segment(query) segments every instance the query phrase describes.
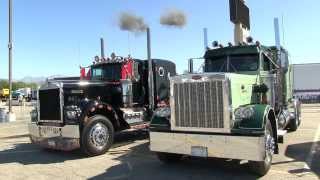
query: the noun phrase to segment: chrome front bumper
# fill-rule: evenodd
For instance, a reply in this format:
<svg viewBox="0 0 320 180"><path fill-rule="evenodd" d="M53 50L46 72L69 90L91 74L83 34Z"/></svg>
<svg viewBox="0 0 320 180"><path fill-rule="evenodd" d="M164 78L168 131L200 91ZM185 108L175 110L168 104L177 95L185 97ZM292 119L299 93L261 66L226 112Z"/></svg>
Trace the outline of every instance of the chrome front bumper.
<svg viewBox="0 0 320 180"><path fill-rule="evenodd" d="M66 125L62 127L48 126L39 126L35 123L31 123L28 125L31 142L39 145L46 148L61 150L65 151L69 151L80 148L80 137L79 126L77 125Z"/></svg>
<svg viewBox="0 0 320 180"><path fill-rule="evenodd" d="M154 132L150 132L150 147L151 151L172 153L188 155L194 156L193 149L199 147L206 150L206 157L213 157L244 160L261 161L265 160L265 146L264 137L233 136L223 135L204 135L196 134L176 133Z"/></svg>

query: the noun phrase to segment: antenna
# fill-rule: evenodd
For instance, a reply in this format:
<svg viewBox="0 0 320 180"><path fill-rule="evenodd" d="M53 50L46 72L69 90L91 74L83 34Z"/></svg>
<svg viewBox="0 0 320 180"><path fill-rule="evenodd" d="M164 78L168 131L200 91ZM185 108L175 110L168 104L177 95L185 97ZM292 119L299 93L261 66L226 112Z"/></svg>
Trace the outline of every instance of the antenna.
<svg viewBox="0 0 320 180"><path fill-rule="evenodd" d="M80 52L81 54L80 50L81 52L80 47L80 43L78 40L78 45L77 49L78 53L77 51L78 59L77 57L78 61L78 65L81 66L80 61L80 56L81 58Z"/></svg>
<svg viewBox="0 0 320 180"><path fill-rule="evenodd" d="M128 32L128 52L130 56L131 54L131 45L130 36L130 32Z"/></svg>

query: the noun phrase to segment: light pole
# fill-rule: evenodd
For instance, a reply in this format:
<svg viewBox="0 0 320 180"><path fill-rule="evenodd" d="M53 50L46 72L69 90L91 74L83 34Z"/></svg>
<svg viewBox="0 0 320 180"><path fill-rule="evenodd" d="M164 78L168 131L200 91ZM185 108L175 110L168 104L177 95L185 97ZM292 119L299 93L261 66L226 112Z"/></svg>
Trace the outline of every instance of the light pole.
<svg viewBox="0 0 320 180"><path fill-rule="evenodd" d="M13 13L12 0L9 0L9 11L8 9L9 15L9 40L8 45L9 55L8 53L9 61L9 111L7 116L7 120L10 122L11 121L15 121L15 116L13 112L12 111L12 51L13 47L12 38L12 15Z"/></svg>

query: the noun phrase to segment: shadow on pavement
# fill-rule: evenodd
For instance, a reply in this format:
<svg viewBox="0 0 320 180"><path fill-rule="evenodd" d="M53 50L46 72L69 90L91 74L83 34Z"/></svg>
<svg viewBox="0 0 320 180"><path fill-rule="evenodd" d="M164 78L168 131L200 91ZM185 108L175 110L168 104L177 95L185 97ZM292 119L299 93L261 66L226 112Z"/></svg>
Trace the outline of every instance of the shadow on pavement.
<svg viewBox="0 0 320 180"><path fill-rule="evenodd" d="M36 145L30 143L26 143L25 140L20 143L16 143L20 140L17 138L25 138L27 135L19 135L17 136L13 136L7 137L0 139L1 140L5 140L3 139L10 140L15 139L16 144L13 144L12 148L0 151L0 164L11 163L18 163L26 165L33 164L44 164L59 163L70 160L82 159L87 157L81 150L77 150L68 152L53 150L48 149L44 149ZM136 140L145 139L148 137L146 133L134 132L128 132L126 133L120 133L115 136L115 142L113 146L108 153L113 154L120 153L122 152L116 152L111 149L113 148L123 146L132 143Z"/></svg>
<svg viewBox="0 0 320 180"><path fill-rule="evenodd" d="M121 163L105 170L106 172L91 178L91 180L106 179L121 179L140 180L147 179L158 180L173 179L177 180L192 179L248 179L257 179L258 177L251 174L247 163L242 164L238 161L228 161L224 159L211 158L207 159L186 157L180 162L172 164L164 164L158 160L155 154L149 151L149 142L132 147L126 154L114 159L121 161Z"/></svg>
<svg viewBox="0 0 320 180"><path fill-rule="evenodd" d="M29 137L29 134L20 134L22 135L17 135L2 137L0 137L0 140L9 139L13 139L20 138Z"/></svg>
<svg viewBox="0 0 320 180"><path fill-rule="evenodd" d="M316 143L319 145L317 147L313 155L313 159L310 159L311 162L307 162L308 160L309 153L312 147L313 143L314 142L310 142L297 144L288 145L285 154L288 157L294 159L293 161L287 161L275 163L273 164L283 164L291 162L303 162L309 165L310 169L303 167L299 169L289 170L288 172L292 174L298 174L311 172L315 173L319 178L320 176L320 141Z"/></svg>
<svg viewBox="0 0 320 180"><path fill-rule="evenodd" d="M33 164L46 164L63 162L67 160L79 159L84 158L83 154L79 151L65 152L46 149L43 149L37 146L30 143L18 143L13 146L13 148L5 150L0 152L0 164L11 163L18 163L26 165Z"/></svg>

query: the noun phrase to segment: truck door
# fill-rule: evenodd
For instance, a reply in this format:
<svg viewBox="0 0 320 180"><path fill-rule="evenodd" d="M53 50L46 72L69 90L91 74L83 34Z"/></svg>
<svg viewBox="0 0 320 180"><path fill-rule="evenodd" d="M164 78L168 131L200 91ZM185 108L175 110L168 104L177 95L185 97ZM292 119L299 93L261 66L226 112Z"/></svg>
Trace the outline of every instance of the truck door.
<svg viewBox="0 0 320 180"><path fill-rule="evenodd" d="M261 65L260 70L261 68L260 75L260 81L266 85L267 85L268 89L269 89L267 93L267 101L273 108L275 105L275 75L276 74L272 73L273 65L270 59L263 53L261 53Z"/></svg>

